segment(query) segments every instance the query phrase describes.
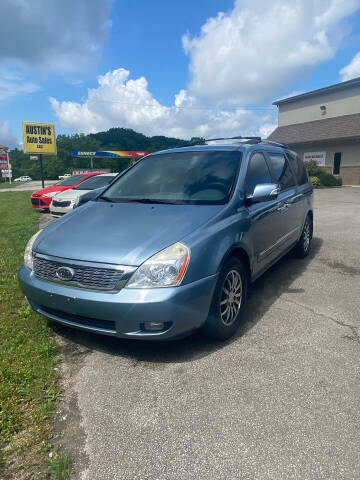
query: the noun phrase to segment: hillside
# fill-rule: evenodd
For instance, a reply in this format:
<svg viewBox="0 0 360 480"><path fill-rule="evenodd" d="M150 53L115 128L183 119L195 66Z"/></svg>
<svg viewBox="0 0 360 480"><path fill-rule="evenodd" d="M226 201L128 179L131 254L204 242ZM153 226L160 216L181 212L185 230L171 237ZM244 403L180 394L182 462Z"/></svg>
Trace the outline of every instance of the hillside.
<svg viewBox="0 0 360 480"><path fill-rule="evenodd" d="M57 179L59 175L66 173L70 173L76 168L86 168L90 166L88 158L80 159L71 157L70 150L90 151L103 150L145 150L152 152L164 149L172 148L180 145L187 141L179 139L162 136L158 136L148 137L142 134L129 129L117 128L112 128L107 131L90 134L58 135L57 140L57 156L43 156L45 179ZM13 178L23 175L28 175L35 179L40 179L40 170L38 162L29 160L29 155L18 149L15 149L10 152L10 160L13 170ZM94 166L101 168L109 168L114 172L119 172L126 168L129 164L129 159L96 159Z"/></svg>

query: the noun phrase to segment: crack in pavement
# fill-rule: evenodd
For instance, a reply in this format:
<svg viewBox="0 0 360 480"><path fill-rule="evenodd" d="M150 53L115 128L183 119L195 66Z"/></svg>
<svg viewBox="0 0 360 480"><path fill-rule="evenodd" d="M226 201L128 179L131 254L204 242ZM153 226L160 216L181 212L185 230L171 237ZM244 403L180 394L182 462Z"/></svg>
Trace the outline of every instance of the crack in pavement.
<svg viewBox="0 0 360 480"><path fill-rule="evenodd" d="M320 316L326 319L331 321L337 325L342 327L347 328L350 330L352 335L346 337L356 341L359 345L360 343L360 335L358 332L358 327L355 326L341 321L336 319L333 317L327 314L320 312L317 311L313 308L305 304L300 303L295 301L286 299L282 299L282 301L292 304L296 305L305 309L305 310L309 311L315 315Z"/></svg>

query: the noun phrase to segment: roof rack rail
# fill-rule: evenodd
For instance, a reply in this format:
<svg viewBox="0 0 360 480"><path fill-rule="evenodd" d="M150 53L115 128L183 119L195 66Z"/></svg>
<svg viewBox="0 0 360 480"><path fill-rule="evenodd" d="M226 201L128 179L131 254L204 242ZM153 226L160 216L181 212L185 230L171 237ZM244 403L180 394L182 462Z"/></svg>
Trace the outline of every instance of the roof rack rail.
<svg viewBox="0 0 360 480"><path fill-rule="evenodd" d="M214 141L227 140L247 140L247 143L256 144L262 143L263 144L275 146L284 148L288 148L290 147L286 144L265 139L261 139L261 137L255 136L236 136L232 137L225 137L206 139L205 138L204 143L194 142L189 142L185 144L174 147L175 148L180 148L194 146L198 145L200 146L206 144L206 142Z"/></svg>
<svg viewBox="0 0 360 480"><path fill-rule="evenodd" d="M285 148L289 148L290 147L286 144L269 140L265 139L260 141L262 142L261 143Z"/></svg>
<svg viewBox="0 0 360 480"><path fill-rule="evenodd" d="M218 138L207 139L205 140L206 142L210 141L227 140L251 140L259 142L257 143L261 142L261 137L253 136L236 136L232 137L228 137Z"/></svg>

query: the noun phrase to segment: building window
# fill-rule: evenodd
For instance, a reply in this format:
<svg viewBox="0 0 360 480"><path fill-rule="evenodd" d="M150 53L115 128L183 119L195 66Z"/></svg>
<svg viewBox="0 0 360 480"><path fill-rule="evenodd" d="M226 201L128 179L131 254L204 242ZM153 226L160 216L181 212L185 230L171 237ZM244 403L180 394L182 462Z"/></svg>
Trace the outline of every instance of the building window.
<svg viewBox="0 0 360 480"><path fill-rule="evenodd" d="M334 158L333 173L334 175L338 175L340 174L341 158L341 152L337 152L334 154Z"/></svg>

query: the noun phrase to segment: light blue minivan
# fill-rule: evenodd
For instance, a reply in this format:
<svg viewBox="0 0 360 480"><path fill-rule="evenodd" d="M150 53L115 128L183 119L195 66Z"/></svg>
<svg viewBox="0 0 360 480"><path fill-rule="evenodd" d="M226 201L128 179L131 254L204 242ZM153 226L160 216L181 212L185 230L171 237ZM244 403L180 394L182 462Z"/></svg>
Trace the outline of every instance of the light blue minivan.
<svg viewBox="0 0 360 480"><path fill-rule="evenodd" d="M222 340L229 338L239 326L249 284L292 248L300 258L309 254L313 229L313 189L302 160L285 145L277 144L255 137L236 137L229 139L208 140L205 145L194 145L153 153L140 160L87 203L49 225L31 238L26 248L24 265L19 270L20 285L30 306L39 313L60 323L88 331L125 338L157 340L178 338L198 329L211 337Z"/></svg>

